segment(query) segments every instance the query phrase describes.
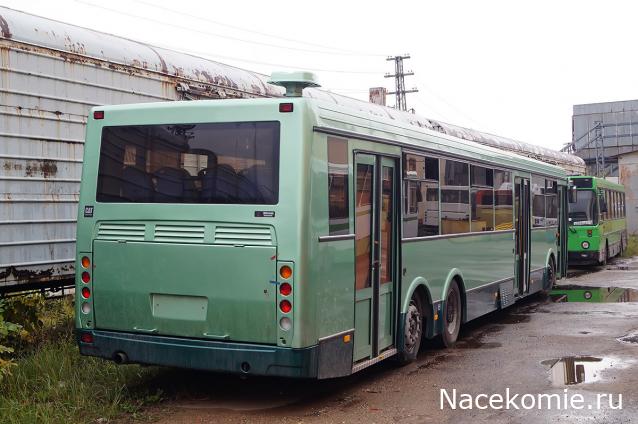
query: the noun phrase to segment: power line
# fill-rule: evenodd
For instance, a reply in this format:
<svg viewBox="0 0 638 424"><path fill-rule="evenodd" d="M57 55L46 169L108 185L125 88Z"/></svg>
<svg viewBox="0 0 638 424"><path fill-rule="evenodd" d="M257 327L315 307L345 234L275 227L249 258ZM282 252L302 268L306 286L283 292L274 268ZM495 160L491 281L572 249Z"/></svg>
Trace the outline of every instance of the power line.
<svg viewBox="0 0 638 424"><path fill-rule="evenodd" d="M243 39L238 37L211 32L188 27L144 16L133 14L82 0L74 0L75 2L92 7L101 9L125 16L143 20L192 32L230 40L247 44L259 45L268 47L316 54L331 55L347 55L349 56L356 55L355 53L341 52L329 52L288 46L284 46L270 43Z"/></svg>
<svg viewBox="0 0 638 424"><path fill-rule="evenodd" d="M306 41L280 36L268 33L233 25L223 22L213 20L174 9L169 8L146 1L142 0L131 0L133 1L151 7L180 15L221 26L258 35L280 40L308 46L317 47L334 51L342 54L377 57L384 57L387 55L373 53L354 51L326 45L308 42ZM328 54L330 52L320 52ZM314 52L316 50L309 50Z"/></svg>

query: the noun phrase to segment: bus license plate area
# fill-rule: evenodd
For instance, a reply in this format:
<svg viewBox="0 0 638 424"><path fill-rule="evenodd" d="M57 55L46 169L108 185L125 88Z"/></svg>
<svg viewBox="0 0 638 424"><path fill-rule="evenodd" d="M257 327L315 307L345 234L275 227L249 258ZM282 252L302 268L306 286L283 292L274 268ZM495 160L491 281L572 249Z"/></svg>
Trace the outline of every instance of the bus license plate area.
<svg viewBox="0 0 638 424"><path fill-rule="evenodd" d="M155 318L195 321L205 321L207 316L208 302L207 297L197 296L179 295L151 293L152 313Z"/></svg>

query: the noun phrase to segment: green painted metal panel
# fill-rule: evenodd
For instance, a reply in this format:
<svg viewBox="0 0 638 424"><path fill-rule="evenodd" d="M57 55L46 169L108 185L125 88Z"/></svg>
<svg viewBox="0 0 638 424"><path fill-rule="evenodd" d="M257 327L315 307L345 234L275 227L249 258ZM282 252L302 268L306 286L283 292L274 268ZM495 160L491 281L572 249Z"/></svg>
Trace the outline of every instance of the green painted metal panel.
<svg viewBox="0 0 638 424"><path fill-rule="evenodd" d="M276 278L276 247L247 246L243 247L134 242L119 242L95 240L93 256L94 270L93 274L95 321L96 328L122 331L150 333L188 337L274 344L276 340L276 285L272 283Z"/></svg>
<svg viewBox="0 0 638 424"><path fill-rule="evenodd" d="M444 298L443 290L450 270L457 268L462 269L466 291L495 281L514 277L514 250L513 230L508 232L492 234L488 233L466 236L408 242L402 243L402 264L404 271L402 287L403 292L401 298L405 299L408 294L409 283L420 277L426 280L434 303Z"/></svg>

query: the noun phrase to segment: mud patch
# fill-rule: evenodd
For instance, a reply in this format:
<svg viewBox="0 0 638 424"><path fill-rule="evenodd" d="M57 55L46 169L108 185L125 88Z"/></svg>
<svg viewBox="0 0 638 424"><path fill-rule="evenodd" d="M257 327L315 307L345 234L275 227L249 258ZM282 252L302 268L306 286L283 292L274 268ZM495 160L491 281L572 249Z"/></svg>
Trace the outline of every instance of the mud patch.
<svg viewBox="0 0 638 424"><path fill-rule="evenodd" d="M515 314L510 314L504 317L504 319L500 320L499 319L499 323L508 324L516 324L529 322L531 320L531 316L529 315Z"/></svg>

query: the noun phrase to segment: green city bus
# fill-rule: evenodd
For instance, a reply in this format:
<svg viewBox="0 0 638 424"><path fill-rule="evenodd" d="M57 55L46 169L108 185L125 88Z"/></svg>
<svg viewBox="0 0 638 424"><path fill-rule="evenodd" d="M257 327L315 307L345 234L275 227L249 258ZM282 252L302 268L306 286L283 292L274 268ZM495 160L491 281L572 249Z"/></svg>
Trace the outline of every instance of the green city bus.
<svg viewBox="0 0 638 424"><path fill-rule="evenodd" d="M392 356L403 364L415 359L423 338L439 337L446 346L455 344L462 324L552 286L566 271L567 176L563 168L446 135L417 124L413 115L308 88L301 97L302 87L313 84L306 74L282 74L273 81L287 87L287 97L119 105L94 108L88 121L77 228L77 338L81 354L111 359L119 363L142 363L236 373L324 379L348 375Z"/></svg>
<svg viewBox="0 0 638 424"><path fill-rule="evenodd" d="M606 264L607 260L622 253L627 245L627 230L625 208L625 193L624 186L601 178L590 176L574 176L569 178L577 191L576 202L569 204L569 226L568 247L570 264Z"/></svg>

